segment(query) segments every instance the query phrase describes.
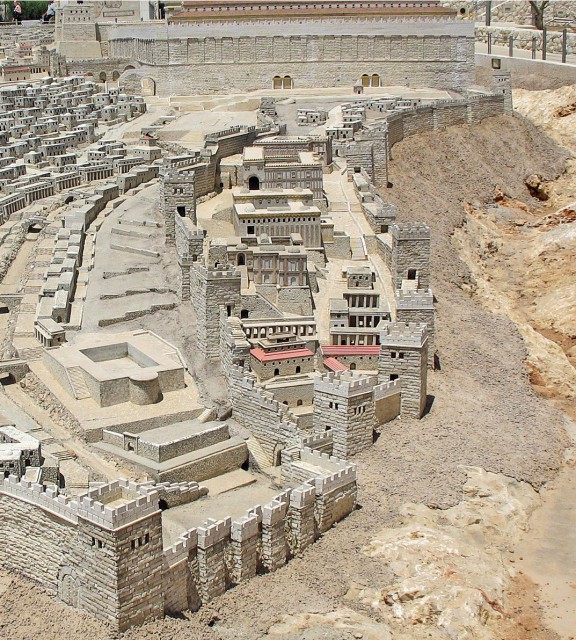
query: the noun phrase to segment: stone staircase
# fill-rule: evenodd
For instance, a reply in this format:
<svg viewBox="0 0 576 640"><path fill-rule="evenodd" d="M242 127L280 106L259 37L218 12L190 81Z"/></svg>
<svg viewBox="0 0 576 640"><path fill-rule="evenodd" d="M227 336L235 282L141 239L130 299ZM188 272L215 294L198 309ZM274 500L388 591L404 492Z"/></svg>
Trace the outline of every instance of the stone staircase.
<svg viewBox="0 0 576 640"><path fill-rule="evenodd" d="M259 442L254 438L249 438L245 441L248 447L250 461L255 470L264 473L269 473L273 468L271 465L267 456L263 450Z"/></svg>
<svg viewBox="0 0 576 640"><path fill-rule="evenodd" d="M26 285L24 288L24 294L36 294L40 292L42 287L40 286L42 285Z"/></svg>
<svg viewBox="0 0 576 640"><path fill-rule="evenodd" d="M69 382L75 397L78 400L90 398L91 394L85 382L83 373L81 368L77 366L73 366L66 369Z"/></svg>
<svg viewBox="0 0 576 640"><path fill-rule="evenodd" d="M362 239L358 237L350 237L350 244L352 255L352 259L357 261L362 260L366 260L366 255L362 241Z"/></svg>
<svg viewBox="0 0 576 640"><path fill-rule="evenodd" d="M77 458L76 454L72 451L66 450L63 450L52 453L49 454L54 457L59 461L61 462L67 460L74 460Z"/></svg>
<svg viewBox="0 0 576 640"><path fill-rule="evenodd" d="M20 359L28 361L33 360L37 360L41 359L44 351L44 347L40 346L36 347L25 348L18 351Z"/></svg>

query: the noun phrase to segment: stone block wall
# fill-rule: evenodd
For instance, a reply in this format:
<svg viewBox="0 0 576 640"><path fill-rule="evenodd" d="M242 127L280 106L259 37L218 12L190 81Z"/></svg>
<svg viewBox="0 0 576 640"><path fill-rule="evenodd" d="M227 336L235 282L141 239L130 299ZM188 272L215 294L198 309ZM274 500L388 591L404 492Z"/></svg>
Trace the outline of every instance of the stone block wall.
<svg viewBox="0 0 576 640"><path fill-rule="evenodd" d="M466 123L468 120L467 106L466 101L453 101L447 104L443 103L437 104L434 110L435 121L434 126L435 129L442 129L447 127Z"/></svg>
<svg viewBox="0 0 576 640"><path fill-rule="evenodd" d="M437 25L421 20L417 25L382 23L377 34L366 35L366 24L348 19L348 35L286 35L292 28L289 21L275 20L268 22L266 32L258 35L262 24L243 20L241 26L233 26L208 24L201 34L177 25L171 26L169 47L165 30L159 30L152 25L143 25L137 30L111 26L101 33L102 40L109 39L108 55L137 64L138 68L127 71L122 77L135 85L142 78L153 78L159 94L176 93L228 93L268 87L272 90L274 76L291 76L295 87L354 85L363 73L377 73L391 84L407 84L458 89L473 82L474 58L473 54L474 40L471 26L448 22Z"/></svg>
<svg viewBox="0 0 576 640"><path fill-rule="evenodd" d="M209 269L198 263L193 263L190 273L191 300L196 308L197 324L196 340L198 349L206 362L220 360L220 307L227 309L227 315L231 315L233 310L240 308L240 294L241 282L240 273L233 269Z"/></svg>
<svg viewBox="0 0 576 640"><path fill-rule="evenodd" d="M255 376L245 371L236 365L232 365L226 372L233 411L233 417L241 424L250 430L260 443L271 465L275 462L275 453L283 447L296 445L299 433L296 420L290 412L287 406L276 401L271 393L265 391L256 385Z"/></svg>
<svg viewBox="0 0 576 640"><path fill-rule="evenodd" d="M533 23L531 8L528 2L520 2L517 0L511 0L504 2L494 3L491 14L493 22L511 22L524 25L532 25ZM547 20L552 20L557 18L566 19L572 19L576 18L576 9L572 0L550 0L545 15ZM482 8L478 14L478 19L485 19L485 9Z"/></svg>
<svg viewBox="0 0 576 640"><path fill-rule="evenodd" d="M0 562L5 567L32 579L44 587L54 592L58 591L60 568L68 563L67 556L78 548L79 542L75 523L57 514L42 510L16 496L0 494L0 506L3 515L0 521Z"/></svg>
<svg viewBox="0 0 576 640"><path fill-rule="evenodd" d="M394 288L401 288L403 280L410 279L416 281L416 288L428 289L430 285L430 248L431 236L430 229L424 224L418 225L392 225L391 230L392 239L391 262L390 266Z"/></svg>
<svg viewBox="0 0 576 640"><path fill-rule="evenodd" d="M426 324L419 324L389 323L381 333L380 340L381 344L379 364L379 376L382 382L399 380L401 385L401 414L421 418L426 407L427 395L428 336Z"/></svg>
<svg viewBox="0 0 576 640"><path fill-rule="evenodd" d="M377 381L375 377L369 376L359 376L353 380L334 373L328 373L317 379L314 386L314 433L318 435L330 431L333 439L333 454L345 460L372 445L375 421L373 391Z"/></svg>

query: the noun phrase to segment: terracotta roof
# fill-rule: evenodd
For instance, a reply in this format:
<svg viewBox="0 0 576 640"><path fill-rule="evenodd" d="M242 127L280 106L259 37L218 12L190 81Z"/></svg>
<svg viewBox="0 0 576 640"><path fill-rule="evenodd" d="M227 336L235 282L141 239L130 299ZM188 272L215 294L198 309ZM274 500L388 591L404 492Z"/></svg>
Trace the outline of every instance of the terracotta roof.
<svg viewBox="0 0 576 640"><path fill-rule="evenodd" d="M332 357L351 355L378 355L380 352L380 345L328 345L320 347L324 356L334 356Z"/></svg>
<svg viewBox="0 0 576 640"><path fill-rule="evenodd" d="M329 357L330 358L325 358L323 362L325 367L331 371L341 371L348 370L348 367L335 358Z"/></svg>
<svg viewBox="0 0 576 640"><path fill-rule="evenodd" d="M250 353L258 360L262 362L294 358L309 357L314 356L314 353L308 349L296 349L284 351L279 351L266 353L263 349L258 347L250 350Z"/></svg>

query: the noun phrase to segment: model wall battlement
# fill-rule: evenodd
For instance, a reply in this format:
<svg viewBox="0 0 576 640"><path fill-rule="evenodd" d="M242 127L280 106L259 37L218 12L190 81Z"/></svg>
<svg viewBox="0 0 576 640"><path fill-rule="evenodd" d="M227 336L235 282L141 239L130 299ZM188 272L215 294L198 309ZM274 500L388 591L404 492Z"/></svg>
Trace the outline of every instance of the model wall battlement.
<svg viewBox="0 0 576 640"><path fill-rule="evenodd" d="M249 390L256 388L257 377L253 373L246 371L241 367L237 365L232 364L230 368L230 375L236 379L238 386L244 389Z"/></svg>
<svg viewBox="0 0 576 640"><path fill-rule="evenodd" d="M178 216L175 219L175 223L180 229L182 233L183 233L187 240L203 240L206 235L206 231L197 227L190 218Z"/></svg>
<svg viewBox="0 0 576 640"><path fill-rule="evenodd" d="M181 172L171 167L161 172L161 177L164 182L170 184L176 184L183 183L188 184L194 180L194 170L186 173Z"/></svg>
<svg viewBox="0 0 576 640"><path fill-rule="evenodd" d="M198 271L208 280L212 279L216 280L223 279L235 279L241 277L240 271L234 267L230 266L221 268L209 268L204 265L198 264L197 267Z"/></svg>
<svg viewBox="0 0 576 640"><path fill-rule="evenodd" d="M313 390L341 397L352 397L372 392L374 386L377 382L376 376L367 376L363 375L353 379L349 378L350 373L344 372L328 372L315 380Z"/></svg>
<svg viewBox="0 0 576 640"><path fill-rule="evenodd" d="M238 542L242 542L258 535L259 531L260 516L257 514L252 514L248 513L248 514L232 522L231 531L231 539Z"/></svg>
<svg viewBox="0 0 576 640"><path fill-rule="evenodd" d="M262 524L270 526L280 523L285 519L288 506L287 502L278 499L274 499L270 502L262 507Z"/></svg>
<svg viewBox="0 0 576 640"><path fill-rule="evenodd" d="M315 486L309 483L306 483L294 489L293 489L290 495L290 505L296 508L302 508L314 504L315 500L316 490Z"/></svg>
<svg viewBox="0 0 576 640"><path fill-rule="evenodd" d="M421 348L428 337L428 330L426 324L414 323L388 323L380 333L381 346L385 348L397 346L408 347Z"/></svg>
<svg viewBox="0 0 576 640"><path fill-rule="evenodd" d="M335 474L337 475L346 470L356 472L356 465L329 454L317 451L304 447L299 452L299 457L302 461L307 462L324 470L326 476L331 477Z"/></svg>
<svg viewBox="0 0 576 640"><path fill-rule="evenodd" d="M335 491L341 488L356 483L356 467L354 465L346 469L339 471L327 476L316 477L313 481L317 495L320 495Z"/></svg>
<svg viewBox="0 0 576 640"><path fill-rule="evenodd" d="M403 225L398 225L396 224L391 226L391 231L395 240L402 240L431 239L431 233L430 229L427 225L422 223L423 224Z"/></svg>
<svg viewBox="0 0 576 640"><path fill-rule="evenodd" d="M0 494L10 495L23 501L36 506L45 511L46 511L75 524L78 522L78 516L79 506L78 501L60 494L56 487L49 487L28 481L24 479L18 480L17 476L11 475L0 484Z"/></svg>
<svg viewBox="0 0 576 640"><path fill-rule="evenodd" d="M399 379L394 379L396 380L387 381L380 384L374 387L374 402L380 400L402 392L402 381Z"/></svg>
<svg viewBox="0 0 576 640"><path fill-rule="evenodd" d="M324 433L314 434L308 435L304 435L300 437L300 444L302 448L315 449L319 447L331 444L333 440L333 436L329 431Z"/></svg>
<svg viewBox="0 0 576 640"><path fill-rule="evenodd" d="M185 559L187 559L191 549L197 548L198 538L197 530L193 528L180 535L175 543L170 547L164 550L164 559L169 570L175 565Z"/></svg>
<svg viewBox="0 0 576 640"><path fill-rule="evenodd" d="M434 308L432 291L430 289L426 290L405 290L397 289L395 292L397 309L405 310L412 309L424 309L433 310Z"/></svg>
<svg viewBox="0 0 576 640"><path fill-rule="evenodd" d="M142 487L137 483L121 479L114 482L92 490L79 500L78 516L104 528L116 529L124 526L129 523L158 511L158 493L148 487ZM99 501L103 499L115 499L125 497L125 491L136 495L133 499L131 495L128 503L112 508Z"/></svg>
<svg viewBox="0 0 576 640"><path fill-rule="evenodd" d="M198 544L199 548L205 549L216 544L225 538L230 537L232 522L230 517L222 520L207 519L207 526L197 528L198 540Z"/></svg>

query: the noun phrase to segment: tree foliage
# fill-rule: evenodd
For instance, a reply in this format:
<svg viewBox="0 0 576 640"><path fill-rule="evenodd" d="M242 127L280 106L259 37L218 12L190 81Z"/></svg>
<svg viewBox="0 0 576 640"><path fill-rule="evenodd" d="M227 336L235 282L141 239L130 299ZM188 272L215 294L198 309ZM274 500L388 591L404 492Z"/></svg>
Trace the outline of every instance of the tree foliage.
<svg viewBox="0 0 576 640"><path fill-rule="evenodd" d="M22 20L40 20L42 16L46 11L50 1L42 0L21 0L20 4L22 8ZM4 0L1 4L0 13L4 21L11 21L13 18L13 12L12 10L14 5L13 1Z"/></svg>

